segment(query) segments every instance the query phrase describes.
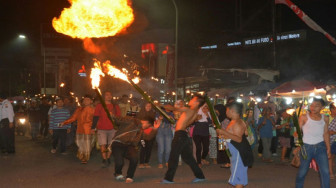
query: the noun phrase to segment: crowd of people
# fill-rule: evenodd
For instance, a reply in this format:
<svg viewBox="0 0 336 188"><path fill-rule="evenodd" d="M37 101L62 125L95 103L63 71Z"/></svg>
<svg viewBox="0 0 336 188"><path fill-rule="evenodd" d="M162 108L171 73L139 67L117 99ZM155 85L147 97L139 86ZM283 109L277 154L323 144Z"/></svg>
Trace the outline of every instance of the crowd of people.
<svg viewBox="0 0 336 188"><path fill-rule="evenodd" d="M0 96L1 120L0 124L1 150L6 153L15 153L14 135L16 120L15 116L25 115L30 125L30 133L33 141L40 139L51 139L51 153L59 152L66 156L68 148L76 149L78 158L82 164L88 163L92 149L97 148L101 154L103 168L109 167L114 162L115 178L120 181L133 182L134 174L137 168L151 168L151 154L154 146L157 146L157 168L168 168L162 183L173 183L174 176L178 167L183 161L190 166L195 176L194 183L206 180L202 170L203 166L213 164L223 168L230 168L232 174L228 183L237 187L242 187L248 184L247 170L253 163L253 156L258 156L264 163L272 163L280 152L280 162L289 164L292 157L292 150L298 146L296 128L290 114L286 113L287 107L281 108L270 99L260 103L251 102L245 106L233 97L228 98L225 104L215 104L214 108L220 123L220 129L216 126L203 96L196 95L186 104L181 100L176 101L174 105L159 105L169 117L174 119L177 123L173 124L167 118L154 110L151 103L140 104L136 99L123 95L119 101L112 100L112 93L107 91L103 96L106 106L95 100L89 95L85 95L78 106L74 104L70 97L57 98L51 103L46 97L39 101L32 99L29 106L19 102L14 108L6 96ZM336 141L336 108L332 102L329 106L330 115L320 114L325 105L324 100L315 98L308 110L299 117L299 124L303 132L303 146L297 148L305 151L305 156L301 155L301 161L296 180L296 187L303 187L305 177L309 168L310 163L314 159L319 167L321 187L330 187L330 180L335 178L333 169L335 165ZM124 159L129 160L127 175L123 176ZM218 146L224 143L224 149ZM247 113L243 114L244 107Z"/></svg>

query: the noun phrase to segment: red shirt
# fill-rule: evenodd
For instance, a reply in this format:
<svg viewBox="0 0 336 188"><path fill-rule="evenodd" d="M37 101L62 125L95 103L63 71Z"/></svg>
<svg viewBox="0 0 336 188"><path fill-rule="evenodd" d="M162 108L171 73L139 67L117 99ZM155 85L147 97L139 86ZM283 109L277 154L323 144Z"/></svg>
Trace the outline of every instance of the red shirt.
<svg viewBox="0 0 336 188"><path fill-rule="evenodd" d="M95 109L94 116L99 116L99 119L97 125L97 129L104 130L109 130L113 129L113 127L112 123L109 119L102 105L103 104L98 104ZM107 106L108 111L113 114L115 115L113 116L119 117L121 114L119 106L116 104L106 104Z"/></svg>

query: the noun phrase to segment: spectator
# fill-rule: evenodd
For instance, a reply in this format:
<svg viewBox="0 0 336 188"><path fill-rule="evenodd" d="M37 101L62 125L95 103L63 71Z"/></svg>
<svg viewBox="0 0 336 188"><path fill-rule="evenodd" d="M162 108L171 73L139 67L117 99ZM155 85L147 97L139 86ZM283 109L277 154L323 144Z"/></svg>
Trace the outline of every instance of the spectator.
<svg viewBox="0 0 336 188"><path fill-rule="evenodd" d="M286 113L285 109L284 111L279 112L280 116L281 114L279 126L277 126L278 133L280 144L280 145L282 148L281 157L281 161L284 162L288 162L288 159L285 158L286 153L289 148L291 148L290 137L290 133L292 125L291 118L290 120L290 115Z"/></svg>
<svg viewBox="0 0 336 188"><path fill-rule="evenodd" d="M264 163L265 162L273 162L273 160L271 160L271 156L270 152L271 142L273 135L273 127L275 126L275 122L273 117L271 117L270 110L266 108L266 109L263 110L263 115L259 120L258 125L258 129L262 143L263 149L263 154L262 154Z"/></svg>
<svg viewBox="0 0 336 188"><path fill-rule="evenodd" d="M229 168L230 166L230 160L228 156L225 151L219 150L218 151L218 146L217 149L217 163L221 165L219 166L222 168ZM226 112L226 108L225 106L221 104L218 104L214 106L216 112L218 116L218 118L222 128L225 127L227 127L223 125L225 124L227 125L225 120L227 119ZM217 146L218 144L218 137L217 139Z"/></svg>
<svg viewBox="0 0 336 188"><path fill-rule="evenodd" d="M43 99L42 97L42 105L41 103L39 107L40 109L41 126L40 129L40 134L44 139L48 134L49 125L48 116L48 112L50 108L50 105L48 100L45 96Z"/></svg>
<svg viewBox="0 0 336 188"><path fill-rule="evenodd" d="M145 140L141 141L140 150L140 161L139 168L151 168L151 166L149 164L150 159L153 145L155 138L155 137L149 140ZM144 107L144 108L141 109L137 116L138 119L143 119L141 118L148 117L154 119L155 119L155 112L152 108L152 107L151 103L146 103Z"/></svg>
<svg viewBox="0 0 336 188"><path fill-rule="evenodd" d="M333 118L334 119L330 122L329 129L330 138L331 154L331 158L329 158L329 169L330 179L335 179L335 174L334 176L333 168L335 164L336 146L336 112L336 108L334 104L335 103L331 103L329 107L331 114L331 118Z"/></svg>
<svg viewBox="0 0 336 188"><path fill-rule="evenodd" d="M196 156L197 162L200 167L203 165L208 165L209 163L206 159L207 156L209 151L209 127L212 123L210 116L209 110L207 105L204 105L204 106L200 108L197 115L198 115L196 122L194 124L195 126L193 132L193 140L196 146Z"/></svg>
<svg viewBox="0 0 336 188"><path fill-rule="evenodd" d="M168 161L171 149L171 145L173 136L171 129L172 126L170 122L160 114L155 122L155 126L159 127L157 132L156 139L158 146L158 164L159 162L158 168L163 168L163 164L167 164L165 165L168 166ZM174 116L172 112L168 112L166 111L168 115L172 117Z"/></svg>
<svg viewBox="0 0 336 188"><path fill-rule="evenodd" d="M122 96L118 105L119 105L120 110L121 114L121 117L125 117L127 115L127 111L130 109L130 105L128 95L125 94L123 95Z"/></svg>
<svg viewBox="0 0 336 188"><path fill-rule="evenodd" d="M15 128L14 125L14 113L12 104L10 102L5 94L0 94L0 130L1 146L2 152L7 153L5 154L11 153L15 153L15 136L14 132Z"/></svg>
<svg viewBox="0 0 336 188"><path fill-rule="evenodd" d="M140 109L140 107L137 102L134 98L132 98L130 99L129 108L127 110L127 116L136 117L137 113L139 113Z"/></svg>
<svg viewBox="0 0 336 188"><path fill-rule="evenodd" d="M74 123L71 123L71 127L70 132L67 136L66 146L71 146L75 145L75 141L76 129L76 122L72 122ZM73 98L71 97L65 97L64 100L64 108L68 110L70 112L70 116L72 116L75 111L77 107L76 106L73 102Z"/></svg>
<svg viewBox="0 0 336 188"><path fill-rule="evenodd" d="M51 153L56 153L58 142L60 142L60 153L62 154L66 154L66 143L67 133L70 133L71 124L68 124L64 126L61 126L61 123L66 120L70 117L70 112L66 109L64 107L64 103L63 99L57 97L56 102L56 108L52 110L51 109L49 124L49 131L52 136L52 148Z"/></svg>
<svg viewBox="0 0 336 188"><path fill-rule="evenodd" d="M37 134L38 136L41 120L41 114L40 109L37 105L37 101L33 99L31 102L30 107L28 110L28 117L31 127L31 136L33 141L35 141L37 138Z"/></svg>
<svg viewBox="0 0 336 188"><path fill-rule="evenodd" d="M321 187L326 188L330 188L330 178L328 162L328 157L331 157L330 150L330 138L328 129L329 121L328 117L320 113L326 103L321 99L314 98L313 102L310 106L310 112L305 115L301 115L299 119L299 124L302 129L303 135L303 145L300 149L304 149L307 156L304 158L300 154L300 166L296 178L296 188L302 188L304 185L304 181L307 173L309 169L310 164L313 158L314 158L318 166L319 173L320 179Z"/></svg>

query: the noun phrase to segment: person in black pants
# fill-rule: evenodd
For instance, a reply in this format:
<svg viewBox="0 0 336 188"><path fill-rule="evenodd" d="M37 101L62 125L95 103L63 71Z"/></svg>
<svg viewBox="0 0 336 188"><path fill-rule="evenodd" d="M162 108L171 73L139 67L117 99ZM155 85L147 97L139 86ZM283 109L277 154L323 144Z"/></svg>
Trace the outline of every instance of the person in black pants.
<svg viewBox="0 0 336 188"><path fill-rule="evenodd" d="M149 161L150 159L153 146L154 140L156 138L149 140L141 140L140 145L140 161L139 168L151 168L150 164L149 166Z"/></svg>
<svg viewBox="0 0 336 188"><path fill-rule="evenodd" d="M118 126L118 130L115 135L113 139L112 148L112 154L114 158L115 166L115 173L114 173L116 180L121 181L125 180L127 184L128 183L132 183L138 160L138 146L140 141L145 139L150 141L156 134L158 126L152 127L154 123L154 119L149 116L142 116L140 120L135 118L127 117L114 117L115 121ZM124 165L124 158L129 160L129 166L127 171L126 180L122 173L122 169ZM144 131L146 129L149 131Z"/></svg>
<svg viewBox="0 0 336 188"><path fill-rule="evenodd" d="M163 184L169 184L174 183L173 180L178 166L179 158L180 154L183 160L192 170L196 178L191 182L195 183L205 181L205 177L201 169L197 164L193 156L192 150L192 146L191 141L186 131L187 127L191 125L196 119L199 108L204 105L205 101L204 97L199 95L195 95L189 102L189 107L176 108L170 105L165 105L164 108L171 111L178 111L182 113L179 119L176 124L174 138L173 138L171 150L168 162L168 169L163 180L160 182Z"/></svg>
<svg viewBox="0 0 336 188"><path fill-rule="evenodd" d="M210 139L209 134L209 127L212 123L209 112L208 106L206 105L205 105L199 110L197 120L194 124L195 126L193 132L193 140L196 146L196 154L197 162L200 167L203 165L208 165L209 163L206 159L207 156L209 152L209 143Z"/></svg>
<svg viewBox="0 0 336 188"><path fill-rule="evenodd" d="M1 148L2 152L7 153L5 154L11 153L15 153L15 138L14 129L15 131L14 122L14 113L12 104L10 102L5 94L0 94L0 128Z"/></svg>

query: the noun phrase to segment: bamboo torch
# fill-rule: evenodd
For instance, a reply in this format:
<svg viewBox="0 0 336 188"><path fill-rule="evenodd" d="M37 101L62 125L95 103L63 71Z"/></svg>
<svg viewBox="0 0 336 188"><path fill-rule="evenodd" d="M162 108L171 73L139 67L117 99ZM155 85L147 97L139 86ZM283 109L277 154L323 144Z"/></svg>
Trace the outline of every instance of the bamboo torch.
<svg viewBox="0 0 336 188"><path fill-rule="evenodd" d="M92 87L97 95L100 102L101 103L104 110L105 111L108 118L111 122L116 130L117 128L118 130L118 126L116 124L109 111L107 108L105 101L103 98L101 93L99 89L100 79L101 76L105 76L106 75L102 72L100 64L97 60L94 64L94 68L91 69L91 73L90 75L92 86Z"/></svg>
<svg viewBox="0 0 336 188"><path fill-rule="evenodd" d="M114 127L114 129L118 130L116 129L118 129L118 125L116 124L109 111L100 91L99 88L94 88L94 90L97 95L100 102L101 103L104 110L107 115L108 118L112 123Z"/></svg>
<svg viewBox="0 0 336 188"><path fill-rule="evenodd" d="M292 115L292 118L294 126L295 126L298 137L298 144L301 148L301 153L304 159L308 158L307 157L306 151L304 147L302 147L303 145L303 141L302 137L303 137L301 129L299 125L298 116L298 115L295 111L295 109L289 109L285 112L288 114ZM301 111L302 105L302 103L299 109L299 113Z"/></svg>
<svg viewBox="0 0 336 188"><path fill-rule="evenodd" d="M128 78L129 83L142 95L145 100L152 104L153 107L163 116L172 124L175 124L175 120L171 117L167 115L167 113L157 106L155 104L147 94L136 84L135 84L133 80L129 79Z"/></svg>
<svg viewBox="0 0 336 188"><path fill-rule="evenodd" d="M144 98L146 100L150 103L151 103L154 108L162 115L169 120L171 124L175 124L175 120L168 116L161 108L157 107L148 95L136 84L134 80L140 81L136 78L133 80L128 78L127 73L128 71L125 69L122 71L119 69L111 65L109 61L107 61L103 63L104 70L106 73L107 74L115 78L118 78L127 82L131 84Z"/></svg>
<svg viewBox="0 0 336 188"><path fill-rule="evenodd" d="M216 114L213 106L208 96L206 94L205 97L205 101L208 106L212 120L216 127L216 129L221 129L221 127L220 123ZM224 150L224 147L220 145L223 144L225 145L225 150L226 154L230 157L232 156L227 146L226 142L224 138L218 137L218 142L219 150Z"/></svg>

